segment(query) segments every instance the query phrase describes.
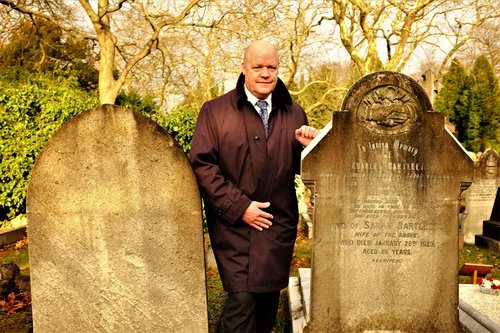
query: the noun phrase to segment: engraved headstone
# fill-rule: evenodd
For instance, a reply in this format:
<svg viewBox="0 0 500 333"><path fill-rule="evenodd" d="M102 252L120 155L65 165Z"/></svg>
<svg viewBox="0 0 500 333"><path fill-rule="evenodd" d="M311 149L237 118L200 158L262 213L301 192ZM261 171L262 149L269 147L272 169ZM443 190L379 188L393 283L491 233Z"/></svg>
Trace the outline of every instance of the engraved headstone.
<svg viewBox="0 0 500 333"><path fill-rule="evenodd" d="M200 196L192 170L184 154L171 137L158 125L144 116L118 106L104 105L82 113L63 126L46 145L38 158L30 180L27 201L34 330L40 332L206 332L208 328Z"/></svg>
<svg viewBox="0 0 500 333"><path fill-rule="evenodd" d="M310 320L303 332L458 332L458 290L457 286L458 260L458 198L462 190L472 181L473 163L461 146L445 128L443 115L433 111L430 102L422 88L411 78L395 72L379 72L367 76L356 83L347 94L341 111L333 114L330 131L325 131L304 152L302 178L315 183L315 220L313 240L310 312Z"/></svg>
<svg viewBox="0 0 500 333"><path fill-rule="evenodd" d="M482 224L482 233L475 236L475 244L480 247L489 249L490 251L500 255L500 187L498 187L496 195L490 217L488 220L484 220Z"/></svg>
<svg viewBox="0 0 500 333"><path fill-rule="evenodd" d="M465 243L475 244L475 235L482 235L483 221L489 219L493 206L497 190L500 185L500 156L494 149L487 149L484 153L479 156L474 166L474 180L470 187L464 192L465 202L465 209L462 221Z"/></svg>

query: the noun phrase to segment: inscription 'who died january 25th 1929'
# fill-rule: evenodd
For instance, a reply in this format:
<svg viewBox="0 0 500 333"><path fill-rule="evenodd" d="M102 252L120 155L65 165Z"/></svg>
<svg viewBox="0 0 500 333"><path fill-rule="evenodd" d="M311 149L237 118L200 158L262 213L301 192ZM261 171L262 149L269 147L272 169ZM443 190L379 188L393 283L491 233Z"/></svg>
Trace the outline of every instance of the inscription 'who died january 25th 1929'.
<svg viewBox="0 0 500 333"><path fill-rule="evenodd" d="M430 251L439 245L439 238L440 225L435 222L422 222L421 216L430 212L438 212L443 203L417 201L416 191L422 191L430 181L435 182L448 180L449 176L426 170L425 166L418 162L418 149L398 140L390 141L369 142L365 144L357 143L358 159L351 162L351 169L344 173L323 172L320 177L332 186L338 186L339 191L330 195L335 196L356 189L361 195L347 203L346 212L349 222L331 222L330 231L339 241L339 246L349 248L365 256L368 261L393 264L400 264L407 258L423 251Z"/></svg>

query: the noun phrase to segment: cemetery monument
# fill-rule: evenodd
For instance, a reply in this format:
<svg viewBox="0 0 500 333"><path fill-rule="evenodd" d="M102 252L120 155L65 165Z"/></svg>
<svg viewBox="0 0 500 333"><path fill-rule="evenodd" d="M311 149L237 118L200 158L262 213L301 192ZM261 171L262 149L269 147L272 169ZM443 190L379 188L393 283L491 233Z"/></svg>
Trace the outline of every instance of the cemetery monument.
<svg viewBox="0 0 500 333"><path fill-rule="evenodd" d="M473 163L463 148L446 128L442 113L432 111L431 103L422 88L412 79L402 74L391 72L379 72L364 77L351 88L344 101L340 112L334 112L329 129L325 129L303 153L302 178L314 183L315 210L312 259L310 319L303 331L308 333L349 332L439 332L446 333L458 331L458 207L459 195L472 181Z"/></svg>
<svg viewBox="0 0 500 333"><path fill-rule="evenodd" d="M62 127L47 144L37 159L30 181L27 198L28 225L34 332L208 332L201 203L197 185L189 163L182 150L159 125L142 115L114 105L102 105L78 115Z"/></svg>
<svg viewBox="0 0 500 333"><path fill-rule="evenodd" d="M474 180L470 187L464 192L465 202L465 210L463 215L462 224L464 235L464 243L475 244L475 235L482 235L483 221L489 219L493 206L498 187L500 187L500 155L493 149L488 149L480 155L474 165Z"/></svg>

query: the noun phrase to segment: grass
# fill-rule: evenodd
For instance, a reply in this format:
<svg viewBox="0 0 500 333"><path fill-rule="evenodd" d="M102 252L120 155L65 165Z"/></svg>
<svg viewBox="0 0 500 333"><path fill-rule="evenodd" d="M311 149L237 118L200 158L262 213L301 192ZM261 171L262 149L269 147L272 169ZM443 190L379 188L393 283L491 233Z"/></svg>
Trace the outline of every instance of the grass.
<svg viewBox="0 0 500 333"><path fill-rule="evenodd" d="M298 268L311 267L311 254L312 240L306 237L303 233L299 233L297 239L295 243L294 253L291 266L290 275L293 276L298 276Z"/></svg>
<svg viewBox="0 0 500 333"><path fill-rule="evenodd" d="M215 333L217 330L219 320L219 316L221 312L223 304L225 300L225 293L223 289L222 284L217 271L212 269L207 269L207 293L208 311L209 329L209 333Z"/></svg>
<svg viewBox="0 0 500 333"><path fill-rule="evenodd" d="M500 280L500 257L492 252L484 249L479 248L472 244L464 244L464 248L459 254L459 270L463 265L465 263L488 264L493 265L492 271L487 275L489 277ZM459 283L462 284L469 283L470 279L469 277L459 276Z"/></svg>
<svg viewBox="0 0 500 333"><path fill-rule="evenodd" d="M217 326L221 310L225 299L225 294L217 271L213 269L207 269L207 292L208 310L209 332L215 333ZM500 280L500 257L486 250L479 248L474 245L465 244L459 256L459 268L465 263L473 263L492 264L493 268L489 276ZM31 308L27 308L22 311L13 314L9 316L3 316L0 308L0 332L21 333L32 332ZM16 263L21 269L23 274L29 274L29 269L28 246L26 239L14 245L7 246L0 250L0 264L12 262ZM292 262L290 273L291 276L296 276L299 267L311 267L311 251L312 241L306 237L303 233L299 233L295 246L294 256ZM286 290L281 293L281 300L274 332L277 333L287 333L291 332L287 295ZM459 283L469 283L469 277L459 277Z"/></svg>
<svg viewBox="0 0 500 333"><path fill-rule="evenodd" d="M23 274L29 275L29 263L28 242L27 237L25 237L18 242L14 244L4 246L3 249L0 249L0 264L4 264L8 263L13 262L19 267Z"/></svg>

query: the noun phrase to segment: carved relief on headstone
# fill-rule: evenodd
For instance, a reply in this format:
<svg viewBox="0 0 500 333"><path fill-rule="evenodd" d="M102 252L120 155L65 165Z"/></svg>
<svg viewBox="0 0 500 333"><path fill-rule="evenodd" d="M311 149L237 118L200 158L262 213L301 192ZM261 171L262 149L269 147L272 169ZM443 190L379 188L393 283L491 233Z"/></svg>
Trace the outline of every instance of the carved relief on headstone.
<svg viewBox="0 0 500 333"><path fill-rule="evenodd" d="M371 131L381 134L398 134L407 132L419 124L419 108L415 99L405 90L397 86L392 85L384 86L378 87L366 93L357 109L357 114L360 125Z"/></svg>
<svg viewBox="0 0 500 333"><path fill-rule="evenodd" d="M38 158L30 180L27 201L34 330L39 332L208 332L208 327L200 196L192 170L182 150L160 126L144 116L118 106L104 105L87 111L74 118L62 127L47 144Z"/></svg>
<svg viewBox="0 0 500 333"><path fill-rule="evenodd" d="M468 190L464 192L465 202L465 209L462 220L462 224L464 235L464 242L474 244L476 235L482 235L483 221L489 219L490 214L493 206L498 187L500 187L500 156L494 149L487 149L484 153L480 154L474 164L474 179L472 184Z"/></svg>
<svg viewBox="0 0 500 333"><path fill-rule="evenodd" d="M304 151L302 168L304 181L314 182L315 196L315 218L313 242L310 321L303 332L458 332L457 292L458 232L458 199L461 191L472 181L473 163L463 148L445 128L443 115L432 111L432 107L422 88L411 78L395 72L381 72L364 77L351 88L344 101L341 112L334 112L330 130L324 132Z"/></svg>

